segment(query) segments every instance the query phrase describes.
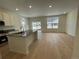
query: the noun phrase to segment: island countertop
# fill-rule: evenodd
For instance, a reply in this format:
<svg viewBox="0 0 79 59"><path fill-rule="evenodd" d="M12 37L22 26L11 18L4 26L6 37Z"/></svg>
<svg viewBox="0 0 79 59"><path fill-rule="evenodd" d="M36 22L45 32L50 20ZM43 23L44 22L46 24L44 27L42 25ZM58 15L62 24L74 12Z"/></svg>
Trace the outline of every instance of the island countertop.
<svg viewBox="0 0 79 59"><path fill-rule="evenodd" d="M24 54L28 54L29 52L29 48L34 41L37 40L37 33L36 32L28 31L24 31L26 32L22 32L12 33L8 35L8 42L10 50L11 51ZM24 33L27 33L27 35L24 35Z"/></svg>
<svg viewBox="0 0 79 59"><path fill-rule="evenodd" d="M33 31L29 30L27 31L15 32L12 33L12 32L8 34L8 36L19 37L27 37L32 34L37 32L31 32Z"/></svg>

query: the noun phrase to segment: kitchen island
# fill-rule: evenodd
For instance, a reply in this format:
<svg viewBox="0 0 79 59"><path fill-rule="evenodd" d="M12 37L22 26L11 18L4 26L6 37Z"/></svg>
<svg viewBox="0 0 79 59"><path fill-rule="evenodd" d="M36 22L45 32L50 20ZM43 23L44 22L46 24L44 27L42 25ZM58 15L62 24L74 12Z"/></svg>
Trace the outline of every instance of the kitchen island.
<svg viewBox="0 0 79 59"><path fill-rule="evenodd" d="M10 51L19 53L24 54L25 54L25 55L29 53L29 48L32 43L37 39L37 32L34 32L29 31L21 33L16 33L8 35L8 42Z"/></svg>

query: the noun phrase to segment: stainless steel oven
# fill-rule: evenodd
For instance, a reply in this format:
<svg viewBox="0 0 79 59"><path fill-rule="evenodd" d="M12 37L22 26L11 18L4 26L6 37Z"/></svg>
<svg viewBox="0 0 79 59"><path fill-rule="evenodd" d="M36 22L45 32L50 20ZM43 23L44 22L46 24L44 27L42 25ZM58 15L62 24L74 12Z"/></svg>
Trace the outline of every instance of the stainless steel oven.
<svg viewBox="0 0 79 59"><path fill-rule="evenodd" d="M8 37L5 35L6 31L2 30L0 30L0 44L4 43L8 41ZM0 21L0 27L4 27L5 26L5 22L4 21Z"/></svg>

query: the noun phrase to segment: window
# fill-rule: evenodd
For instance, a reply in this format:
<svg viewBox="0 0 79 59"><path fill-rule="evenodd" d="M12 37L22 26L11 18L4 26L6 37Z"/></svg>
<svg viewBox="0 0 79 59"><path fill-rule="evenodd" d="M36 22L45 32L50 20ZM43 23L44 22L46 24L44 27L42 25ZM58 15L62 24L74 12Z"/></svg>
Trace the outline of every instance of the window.
<svg viewBox="0 0 79 59"><path fill-rule="evenodd" d="M50 29L57 29L58 28L59 18L57 17L49 17L47 20L47 28Z"/></svg>
<svg viewBox="0 0 79 59"><path fill-rule="evenodd" d="M32 27L33 31L35 31L39 29L41 29L41 22L37 21L39 22L32 22Z"/></svg>

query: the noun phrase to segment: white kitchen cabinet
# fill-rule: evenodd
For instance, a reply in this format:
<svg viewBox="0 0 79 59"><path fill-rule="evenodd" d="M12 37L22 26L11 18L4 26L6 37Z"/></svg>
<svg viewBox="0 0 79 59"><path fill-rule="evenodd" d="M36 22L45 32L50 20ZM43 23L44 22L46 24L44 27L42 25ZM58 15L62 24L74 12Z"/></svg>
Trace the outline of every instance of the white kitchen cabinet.
<svg viewBox="0 0 79 59"><path fill-rule="evenodd" d="M2 12L0 12L0 20L2 20Z"/></svg>
<svg viewBox="0 0 79 59"><path fill-rule="evenodd" d="M3 21L4 21L6 26L11 26L11 20L9 14L5 12L1 13L3 14Z"/></svg>
<svg viewBox="0 0 79 59"><path fill-rule="evenodd" d="M30 34L24 37L20 36L18 35L20 34L13 34L9 36L8 37L8 42L10 51L19 53L27 55L25 54L28 54L30 51L30 47L32 44L37 38L36 39L37 33L38 32L33 32L35 33L30 33Z"/></svg>
<svg viewBox="0 0 79 59"><path fill-rule="evenodd" d="M21 26L21 21L19 20L21 20L20 16L17 15L13 13L6 12L2 12L1 14L0 12L0 18L4 21L6 26L15 26L13 27L17 30L20 30Z"/></svg>
<svg viewBox="0 0 79 59"><path fill-rule="evenodd" d="M11 15L10 18L11 16L11 25L15 27L16 30L20 30L21 26L21 18L19 16L15 15Z"/></svg>

